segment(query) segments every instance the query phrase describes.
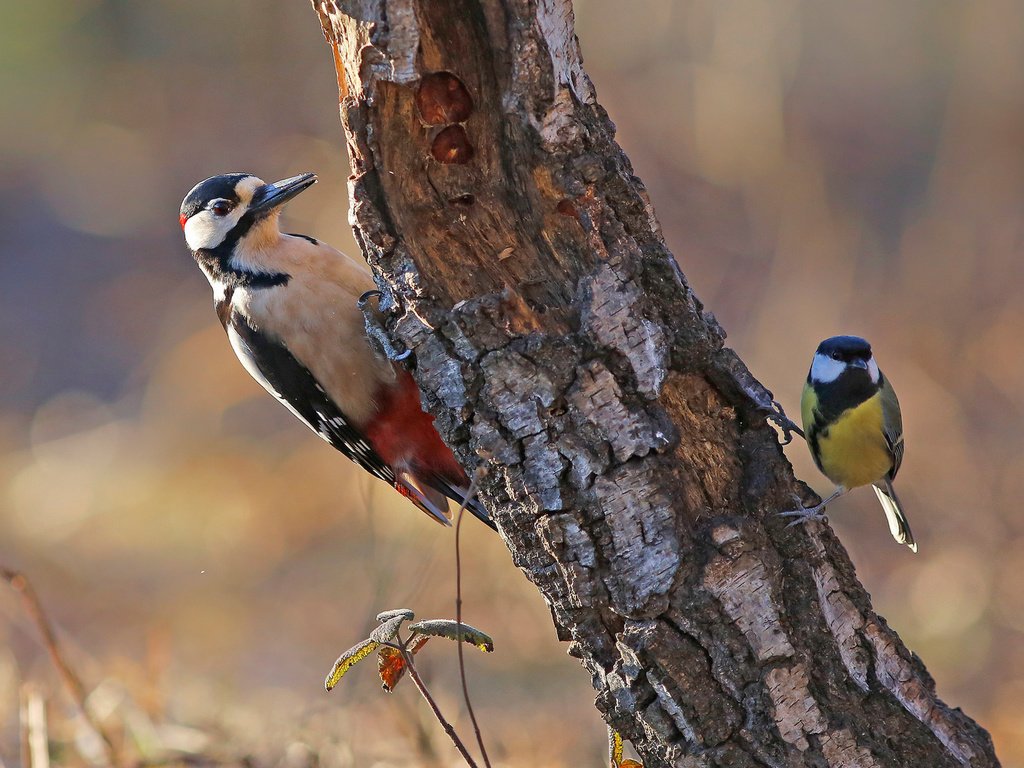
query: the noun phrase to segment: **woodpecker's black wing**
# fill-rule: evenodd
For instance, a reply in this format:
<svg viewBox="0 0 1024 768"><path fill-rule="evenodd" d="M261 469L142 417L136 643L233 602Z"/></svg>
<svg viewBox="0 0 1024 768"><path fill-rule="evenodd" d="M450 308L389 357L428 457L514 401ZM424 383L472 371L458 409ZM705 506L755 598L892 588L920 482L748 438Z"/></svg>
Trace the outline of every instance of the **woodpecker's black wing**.
<svg viewBox="0 0 1024 768"><path fill-rule="evenodd" d="M431 517L446 525L451 525L447 517L416 490L397 477L392 468L380 457L358 429L353 426L307 368L298 361L284 345L252 327L246 318L236 311L231 311L225 326L231 344L237 356L251 376L321 437L362 468L395 488Z"/></svg>

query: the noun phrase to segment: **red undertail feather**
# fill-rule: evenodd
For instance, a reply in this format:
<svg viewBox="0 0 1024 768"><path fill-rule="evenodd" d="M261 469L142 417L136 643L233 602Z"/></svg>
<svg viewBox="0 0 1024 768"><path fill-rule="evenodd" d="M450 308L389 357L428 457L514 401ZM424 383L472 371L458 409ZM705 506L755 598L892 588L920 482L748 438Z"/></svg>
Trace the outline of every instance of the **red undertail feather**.
<svg viewBox="0 0 1024 768"><path fill-rule="evenodd" d="M448 519L448 498L461 504L469 485L468 479L449 448L442 440L435 427L433 417L422 410L418 388L408 371L399 370L397 383L378 394L378 413L364 428L365 436L379 456L394 469L397 477L396 489L419 507L442 522ZM466 508L493 528L488 515L478 501L474 500Z"/></svg>

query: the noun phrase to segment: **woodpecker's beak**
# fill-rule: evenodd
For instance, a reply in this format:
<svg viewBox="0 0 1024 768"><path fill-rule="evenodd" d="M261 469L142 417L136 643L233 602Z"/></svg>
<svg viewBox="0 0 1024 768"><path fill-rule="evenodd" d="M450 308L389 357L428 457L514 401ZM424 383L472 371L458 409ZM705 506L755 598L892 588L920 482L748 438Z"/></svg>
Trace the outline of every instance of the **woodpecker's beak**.
<svg viewBox="0 0 1024 768"><path fill-rule="evenodd" d="M248 211L257 216L267 215L283 205L301 192L317 182L317 176L312 173L305 173L279 181L261 186L254 193Z"/></svg>

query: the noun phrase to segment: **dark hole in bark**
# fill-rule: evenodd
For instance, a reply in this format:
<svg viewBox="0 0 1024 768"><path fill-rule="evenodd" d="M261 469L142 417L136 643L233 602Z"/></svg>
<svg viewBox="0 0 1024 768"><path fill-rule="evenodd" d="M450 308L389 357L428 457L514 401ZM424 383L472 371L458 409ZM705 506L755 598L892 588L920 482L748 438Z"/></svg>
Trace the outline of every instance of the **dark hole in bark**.
<svg viewBox="0 0 1024 768"><path fill-rule="evenodd" d="M460 79L449 72L442 71L428 74L422 78L416 96L417 107L423 121L429 125L440 125L463 122L469 117L473 110L473 101L467 89Z"/></svg>
<svg viewBox="0 0 1024 768"><path fill-rule="evenodd" d="M439 132L432 142L431 153L436 161L446 164L466 164L474 157L474 149L468 138L465 129L460 125L451 125Z"/></svg>
<svg viewBox="0 0 1024 768"><path fill-rule="evenodd" d="M559 214L576 218L578 218L578 214L575 206L571 200L567 198L560 201L556 206L556 210Z"/></svg>

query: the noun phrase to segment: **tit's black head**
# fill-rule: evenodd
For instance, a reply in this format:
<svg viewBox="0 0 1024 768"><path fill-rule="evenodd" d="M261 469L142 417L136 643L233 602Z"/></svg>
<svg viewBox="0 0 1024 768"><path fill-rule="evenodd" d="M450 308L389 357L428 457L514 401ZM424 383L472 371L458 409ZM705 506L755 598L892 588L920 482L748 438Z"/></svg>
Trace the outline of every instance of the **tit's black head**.
<svg viewBox="0 0 1024 768"><path fill-rule="evenodd" d="M873 357L871 347L867 340L860 337L843 335L829 338L821 342L815 353L844 363L851 363L859 359L865 363Z"/></svg>
<svg viewBox="0 0 1024 768"><path fill-rule="evenodd" d="M211 177L196 185L183 200L180 210L180 221L187 243L193 252L220 250L229 250L252 229L255 223L279 211L286 202L317 181L317 177L310 172L269 184L254 175L245 173L232 173Z"/></svg>
<svg viewBox="0 0 1024 768"><path fill-rule="evenodd" d="M815 384L830 384L842 380L848 384L860 383L867 387L877 387L880 381L880 373L873 357L870 345L865 339L853 336L835 336L820 343L814 356L808 376L808 380Z"/></svg>

